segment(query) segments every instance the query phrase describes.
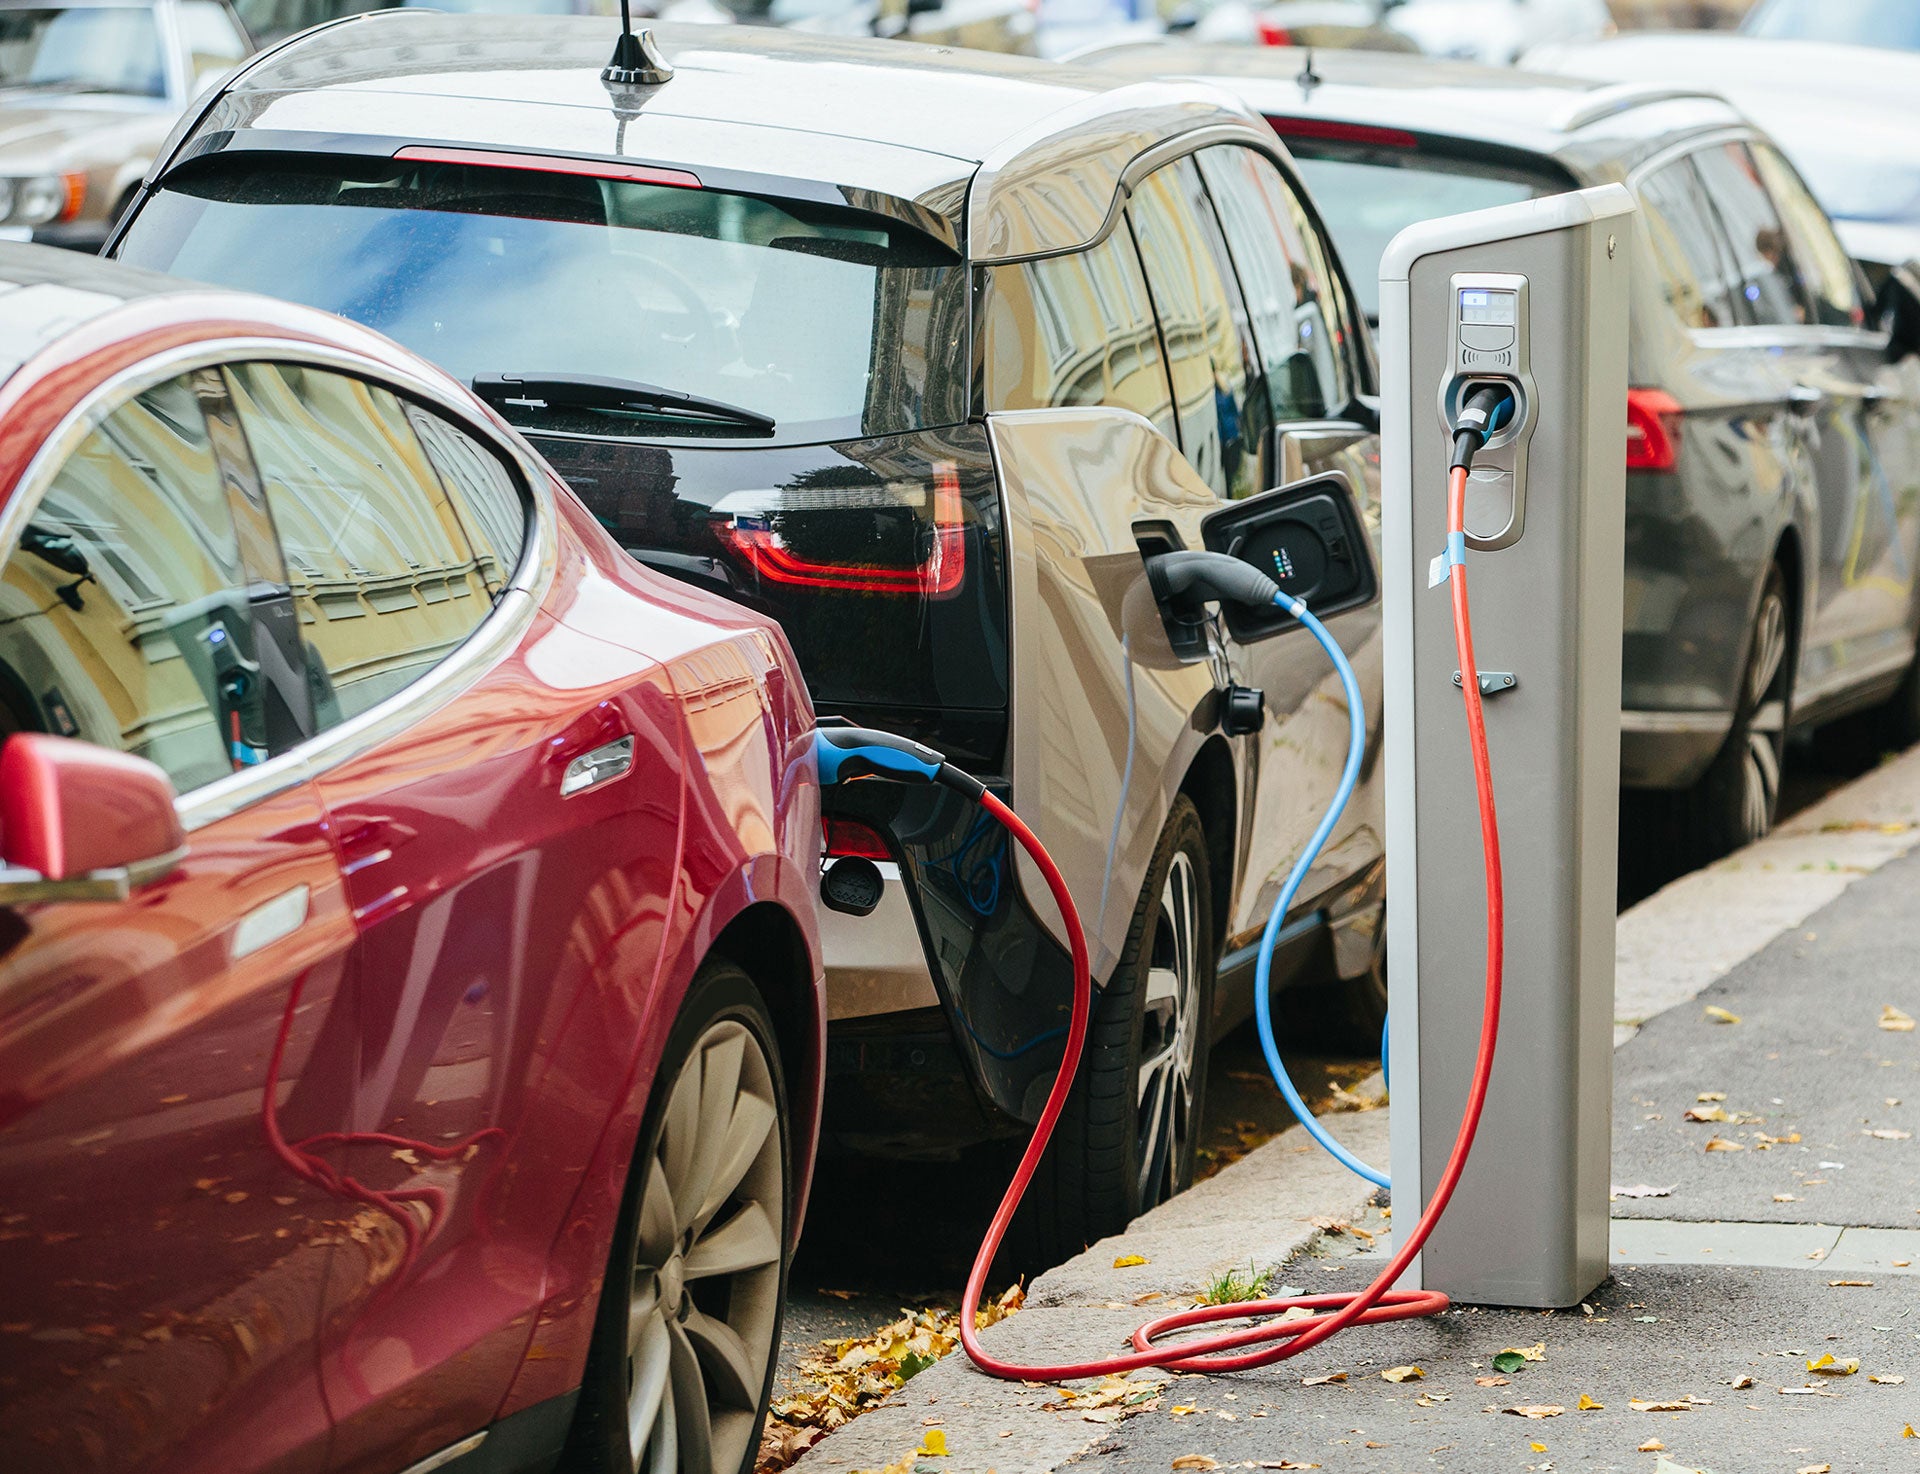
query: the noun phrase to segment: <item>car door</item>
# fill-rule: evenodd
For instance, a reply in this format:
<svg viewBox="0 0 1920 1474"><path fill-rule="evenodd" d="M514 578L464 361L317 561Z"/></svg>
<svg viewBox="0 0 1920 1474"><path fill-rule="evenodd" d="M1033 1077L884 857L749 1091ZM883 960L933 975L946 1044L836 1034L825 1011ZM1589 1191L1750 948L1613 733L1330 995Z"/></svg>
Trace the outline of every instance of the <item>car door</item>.
<svg viewBox="0 0 1920 1474"><path fill-rule="evenodd" d="M1750 151L1784 224L1803 295L1812 310L1808 337L1818 337L1848 412L1835 420L1849 444L1854 497L1837 573L1859 620L1858 632L1847 637L1864 642L1862 680L1912 660L1917 557L1920 548L1920 365L1910 359L1888 362L1886 334L1869 329L1858 274L1827 217L1789 162L1772 145L1755 139Z"/></svg>
<svg viewBox="0 0 1920 1474"><path fill-rule="evenodd" d="M1861 575L1856 548L1884 543L1892 528L1874 509L1875 456L1866 431L1866 390L1856 362L1816 317L1790 237L1745 140L1728 140L1698 150L1694 160L1734 254L1755 339L1765 344L1786 385L1787 410L1799 461L1810 478L1814 524L1808 552L1809 577L1794 701L1797 708L1814 707L1903 666L1912 649L1905 632L1910 588L1891 589Z"/></svg>
<svg viewBox="0 0 1920 1474"><path fill-rule="evenodd" d="M1185 455L1223 499L1243 497L1324 469L1345 469L1367 507L1365 474L1352 465L1366 435L1357 426L1326 434L1327 397L1351 388L1333 354L1324 275L1316 280L1311 259L1288 260L1282 244L1290 234L1297 247L1302 214L1271 162L1249 147L1222 146L1157 170L1134 190L1129 212L1162 328ZM1336 675L1312 641L1282 636L1231 652L1237 677L1264 692L1268 721L1249 745L1248 790L1242 797L1243 876L1228 922L1223 971L1233 971L1237 952L1254 940L1291 866L1336 787L1347 742L1347 717ZM1325 892L1379 857L1379 838L1364 801L1349 808L1317 872L1301 889L1302 912L1324 905ZM1359 661L1377 723L1380 667L1362 648L1377 643L1377 611L1362 610L1332 622L1336 636ZM1309 437L1287 438L1305 423L1314 427ZM1236 220L1235 234L1222 234L1222 218ZM1234 201L1217 215L1213 199Z"/></svg>
<svg viewBox="0 0 1920 1474"><path fill-rule="evenodd" d="M322 1375L338 1424L332 1463L340 1471L402 1468L488 1425L526 1355L551 1251L589 1147L631 1083L583 1072L559 1095L534 1091L579 999L596 1019L643 988L654 954L638 962L675 871L679 793L618 782L637 761L672 772L678 722L667 676L644 659L557 626L537 611L519 644L490 645L514 631L527 594L508 588L534 511L504 460L444 415L361 379L295 363L232 365L229 376L285 553L316 700L314 777L334 832L358 935L351 962L357 1064L351 1122L339 1159L368 1195L328 1279ZM494 663L452 684L470 646L491 650ZM606 1049L627 1071L639 1022Z"/></svg>
<svg viewBox="0 0 1920 1474"><path fill-rule="evenodd" d="M0 727L77 739L151 759L172 778L188 846L178 867L118 900L18 899L17 875L0 878L0 1294L0 1444L14 1469L307 1471L324 1463L330 1428L315 1361L322 1284L350 1205L306 1143L345 1125L351 1061L330 1050L352 929L321 807L298 752L301 693L289 689L272 597L255 567L260 511L216 452L233 428L220 376L209 370L159 382L108 413L30 499L0 576Z"/></svg>

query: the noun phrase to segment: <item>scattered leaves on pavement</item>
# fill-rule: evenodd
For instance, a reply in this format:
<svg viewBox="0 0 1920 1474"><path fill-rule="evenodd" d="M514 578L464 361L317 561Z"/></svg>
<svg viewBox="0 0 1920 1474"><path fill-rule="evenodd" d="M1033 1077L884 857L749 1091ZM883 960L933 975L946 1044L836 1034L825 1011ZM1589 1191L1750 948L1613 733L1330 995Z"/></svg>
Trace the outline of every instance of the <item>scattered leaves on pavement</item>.
<svg viewBox="0 0 1920 1474"><path fill-rule="evenodd" d="M796 1378L803 1390L774 1398L755 1466L761 1474L778 1474L823 1435L846 1424L921 1371L959 1347L959 1313L942 1307L903 1312L901 1318L865 1336L826 1342L800 1360ZM976 1326L984 1329L1020 1309L1024 1302L1024 1288L1017 1283L977 1313Z"/></svg>
<svg viewBox="0 0 1920 1474"><path fill-rule="evenodd" d="M1127 1254L1115 1257L1112 1267L1116 1269L1141 1266L1149 1263L1146 1257L1136 1254Z"/></svg>
<svg viewBox="0 0 1920 1474"><path fill-rule="evenodd" d="M1703 1013L1704 1018L1717 1023L1729 1025L1741 1023L1741 1017L1722 1007L1715 1005L1707 1005Z"/></svg>
<svg viewBox="0 0 1920 1474"><path fill-rule="evenodd" d="M1381 1378L1391 1383L1399 1384L1425 1377L1424 1369L1416 1365L1402 1365L1383 1370L1380 1374Z"/></svg>
<svg viewBox="0 0 1920 1474"><path fill-rule="evenodd" d="M1894 1032L1910 1032L1915 1030L1916 1022L1914 1018L1890 1004L1884 1006L1877 1024L1881 1029Z"/></svg>
<svg viewBox="0 0 1920 1474"><path fill-rule="evenodd" d="M1503 1409L1504 1412L1524 1418L1537 1420L1560 1416L1567 1410L1563 1405L1522 1405Z"/></svg>
<svg viewBox="0 0 1920 1474"><path fill-rule="evenodd" d="M1544 1362L1546 1358L1545 1343L1540 1342L1529 1348L1511 1347L1504 1348L1491 1359L1496 1372L1511 1373L1521 1369L1527 1362Z"/></svg>
<svg viewBox="0 0 1920 1474"><path fill-rule="evenodd" d="M1090 1389L1083 1390L1061 1387L1058 1400L1042 1404L1044 1411L1077 1411L1085 1422L1113 1423L1154 1408L1166 1385L1164 1381L1133 1381L1129 1375L1111 1373Z"/></svg>

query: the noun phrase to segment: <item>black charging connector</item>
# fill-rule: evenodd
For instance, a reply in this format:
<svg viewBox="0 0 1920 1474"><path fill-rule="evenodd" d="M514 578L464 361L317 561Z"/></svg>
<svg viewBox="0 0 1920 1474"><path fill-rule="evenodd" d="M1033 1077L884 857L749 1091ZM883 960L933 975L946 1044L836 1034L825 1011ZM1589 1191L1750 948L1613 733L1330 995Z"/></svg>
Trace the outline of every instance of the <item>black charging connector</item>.
<svg viewBox="0 0 1920 1474"><path fill-rule="evenodd" d="M1457 417L1453 445L1453 455L1450 469L1471 469L1476 454L1499 429L1511 422L1517 412L1517 403L1512 387L1499 383L1489 383L1475 390L1468 396Z"/></svg>

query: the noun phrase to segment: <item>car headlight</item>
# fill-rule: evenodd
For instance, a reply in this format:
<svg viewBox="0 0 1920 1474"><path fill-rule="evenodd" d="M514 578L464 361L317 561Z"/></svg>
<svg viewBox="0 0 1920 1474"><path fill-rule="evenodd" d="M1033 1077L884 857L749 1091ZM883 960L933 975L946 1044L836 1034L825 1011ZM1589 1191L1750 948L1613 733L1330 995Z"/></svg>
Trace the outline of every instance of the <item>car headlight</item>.
<svg viewBox="0 0 1920 1474"><path fill-rule="evenodd" d="M4 217L8 222L30 225L69 221L78 215L86 195L86 177L83 172L0 180L0 198L7 206Z"/></svg>

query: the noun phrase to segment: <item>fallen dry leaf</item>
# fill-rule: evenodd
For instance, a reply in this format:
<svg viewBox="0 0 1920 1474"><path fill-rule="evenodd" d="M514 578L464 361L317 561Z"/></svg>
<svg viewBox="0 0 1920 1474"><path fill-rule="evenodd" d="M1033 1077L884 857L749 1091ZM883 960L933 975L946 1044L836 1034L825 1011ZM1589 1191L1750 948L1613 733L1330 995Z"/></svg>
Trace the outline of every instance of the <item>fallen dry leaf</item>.
<svg viewBox="0 0 1920 1474"><path fill-rule="evenodd" d="M1832 1467L1830 1463L1822 1463L1815 1465L1806 1465L1797 1469L1794 1474L1832 1474Z"/></svg>
<svg viewBox="0 0 1920 1474"><path fill-rule="evenodd" d="M1494 1376L1484 1376L1475 1378L1476 1385L1488 1388L1505 1386L1510 1385L1510 1379L1505 1376L1496 1375Z"/></svg>
<svg viewBox="0 0 1920 1474"><path fill-rule="evenodd" d="M1548 1451L1548 1445L1537 1441L1532 1441L1529 1446L1531 1451L1537 1453L1544 1453Z"/></svg>
<svg viewBox="0 0 1920 1474"><path fill-rule="evenodd" d="M1907 1424L1904 1428L1902 1438L1912 1438L1918 1436L1914 1428L1911 1424Z"/></svg>
<svg viewBox="0 0 1920 1474"><path fill-rule="evenodd" d="M1645 1184L1629 1186L1620 1186L1616 1185L1611 1188L1611 1196L1615 1198L1639 1199L1650 1198L1661 1198L1671 1196L1672 1187L1655 1187Z"/></svg>
<svg viewBox="0 0 1920 1474"><path fill-rule="evenodd" d="M1841 1394L1823 1387L1809 1385L1804 1387L1792 1388L1783 1387L1778 1389L1779 1395L1815 1396L1838 1399Z"/></svg>
<svg viewBox="0 0 1920 1474"><path fill-rule="evenodd" d="M1722 1007L1714 1005L1705 1006L1703 1017L1711 1021L1722 1024L1737 1024L1741 1022L1741 1017Z"/></svg>
<svg viewBox="0 0 1920 1474"><path fill-rule="evenodd" d="M1302 1385L1307 1387L1337 1383L1345 1383L1348 1378L1348 1371L1342 1370L1323 1375L1306 1377L1302 1381Z"/></svg>
<svg viewBox="0 0 1920 1474"><path fill-rule="evenodd" d="M1190 1470L1205 1471L1219 1468L1218 1461L1208 1456L1200 1454L1186 1454L1172 1459L1170 1467L1175 1470Z"/></svg>
<svg viewBox="0 0 1920 1474"><path fill-rule="evenodd" d="M1380 1377L1388 1382L1398 1384L1425 1377L1424 1369L1416 1365L1404 1365L1386 1369L1380 1373Z"/></svg>
<svg viewBox="0 0 1920 1474"><path fill-rule="evenodd" d="M1901 1010L1891 1005L1884 1005L1878 1024L1881 1029L1896 1032L1912 1032L1916 1027L1915 1019Z"/></svg>
<svg viewBox="0 0 1920 1474"><path fill-rule="evenodd" d="M1174 1405L1169 1410L1170 1416L1177 1418L1192 1415L1198 1412L1200 1408L1190 1405Z"/></svg>
<svg viewBox="0 0 1920 1474"><path fill-rule="evenodd" d="M1912 1132L1895 1128L1879 1128L1866 1131L1862 1133L1876 1139L1895 1141L1904 1141L1912 1138Z"/></svg>
<svg viewBox="0 0 1920 1474"><path fill-rule="evenodd" d="M1744 1390L1752 1388L1755 1384L1755 1378L1747 1374L1742 1374L1732 1379L1729 1385L1736 1390Z"/></svg>
<svg viewBox="0 0 1920 1474"><path fill-rule="evenodd" d="M1858 1358L1850 1358L1844 1361L1838 1360L1830 1353L1825 1353L1816 1359L1808 1360L1805 1368L1810 1372L1826 1376L1851 1376L1859 1370L1860 1364Z"/></svg>
<svg viewBox="0 0 1920 1474"><path fill-rule="evenodd" d="M1693 1122L1727 1122L1733 1118L1719 1105L1689 1107L1684 1113L1684 1119Z"/></svg>
<svg viewBox="0 0 1920 1474"><path fill-rule="evenodd" d="M1430 1391L1422 1394L1416 1401L1416 1405L1426 1409L1445 1403L1451 1399L1449 1394Z"/></svg>
<svg viewBox="0 0 1920 1474"><path fill-rule="evenodd" d="M1772 1200L1776 1203L1788 1203L1798 1201L1796 1195L1789 1193L1777 1193L1772 1195Z"/></svg>
<svg viewBox="0 0 1920 1474"><path fill-rule="evenodd" d="M1709 1140L1705 1145L1704 1150L1708 1152L1736 1152L1745 1150L1744 1145L1724 1138L1716 1137Z"/></svg>
<svg viewBox="0 0 1920 1474"><path fill-rule="evenodd" d="M1695 1404L1688 1400L1667 1401L1649 1400L1635 1398L1630 1400L1630 1407L1634 1410L1644 1412L1685 1412L1693 1410Z"/></svg>
<svg viewBox="0 0 1920 1474"><path fill-rule="evenodd" d="M1869 1381L1873 1383L1885 1385L1902 1385L1906 1379L1902 1374L1870 1374Z"/></svg>
<svg viewBox="0 0 1920 1474"><path fill-rule="evenodd" d="M1561 1416L1567 1409L1560 1405L1523 1405L1503 1409L1504 1412L1529 1419L1542 1419Z"/></svg>
<svg viewBox="0 0 1920 1474"><path fill-rule="evenodd" d="M1829 1287L1873 1287L1874 1282L1870 1280L1852 1279L1840 1279L1828 1281Z"/></svg>
<svg viewBox="0 0 1920 1474"><path fill-rule="evenodd" d="M1116 1269L1146 1265L1149 1261L1143 1256L1136 1254L1127 1254L1115 1258L1112 1267Z"/></svg>
<svg viewBox="0 0 1920 1474"><path fill-rule="evenodd" d="M937 1427L928 1429L923 1434L921 1444L916 1452L920 1455L934 1457L943 1457L948 1455L945 1431Z"/></svg>
<svg viewBox="0 0 1920 1474"><path fill-rule="evenodd" d="M1500 1356L1517 1355L1524 1361L1537 1363L1546 1361L1546 1348L1544 1342L1538 1342L1530 1347L1505 1347L1496 1355Z"/></svg>
<svg viewBox="0 0 1920 1474"><path fill-rule="evenodd" d="M1727 1098L1727 1093L1718 1091L1709 1091L1696 1094L1696 1100L1701 1103L1718 1102L1724 1102Z"/></svg>
<svg viewBox="0 0 1920 1474"><path fill-rule="evenodd" d="M1577 1410L1585 1411L1590 1410L1604 1410L1604 1405L1583 1392L1580 1396L1576 1405Z"/></svg>
<svg viewBox="0 0 1920 1474"><path fill-rule="evenodd" d="M1664 1450L1665 1446L1662 1441L1657 1438L1651 1438L1636 1447L1639 1452L1658 1452Z"/></svg>

